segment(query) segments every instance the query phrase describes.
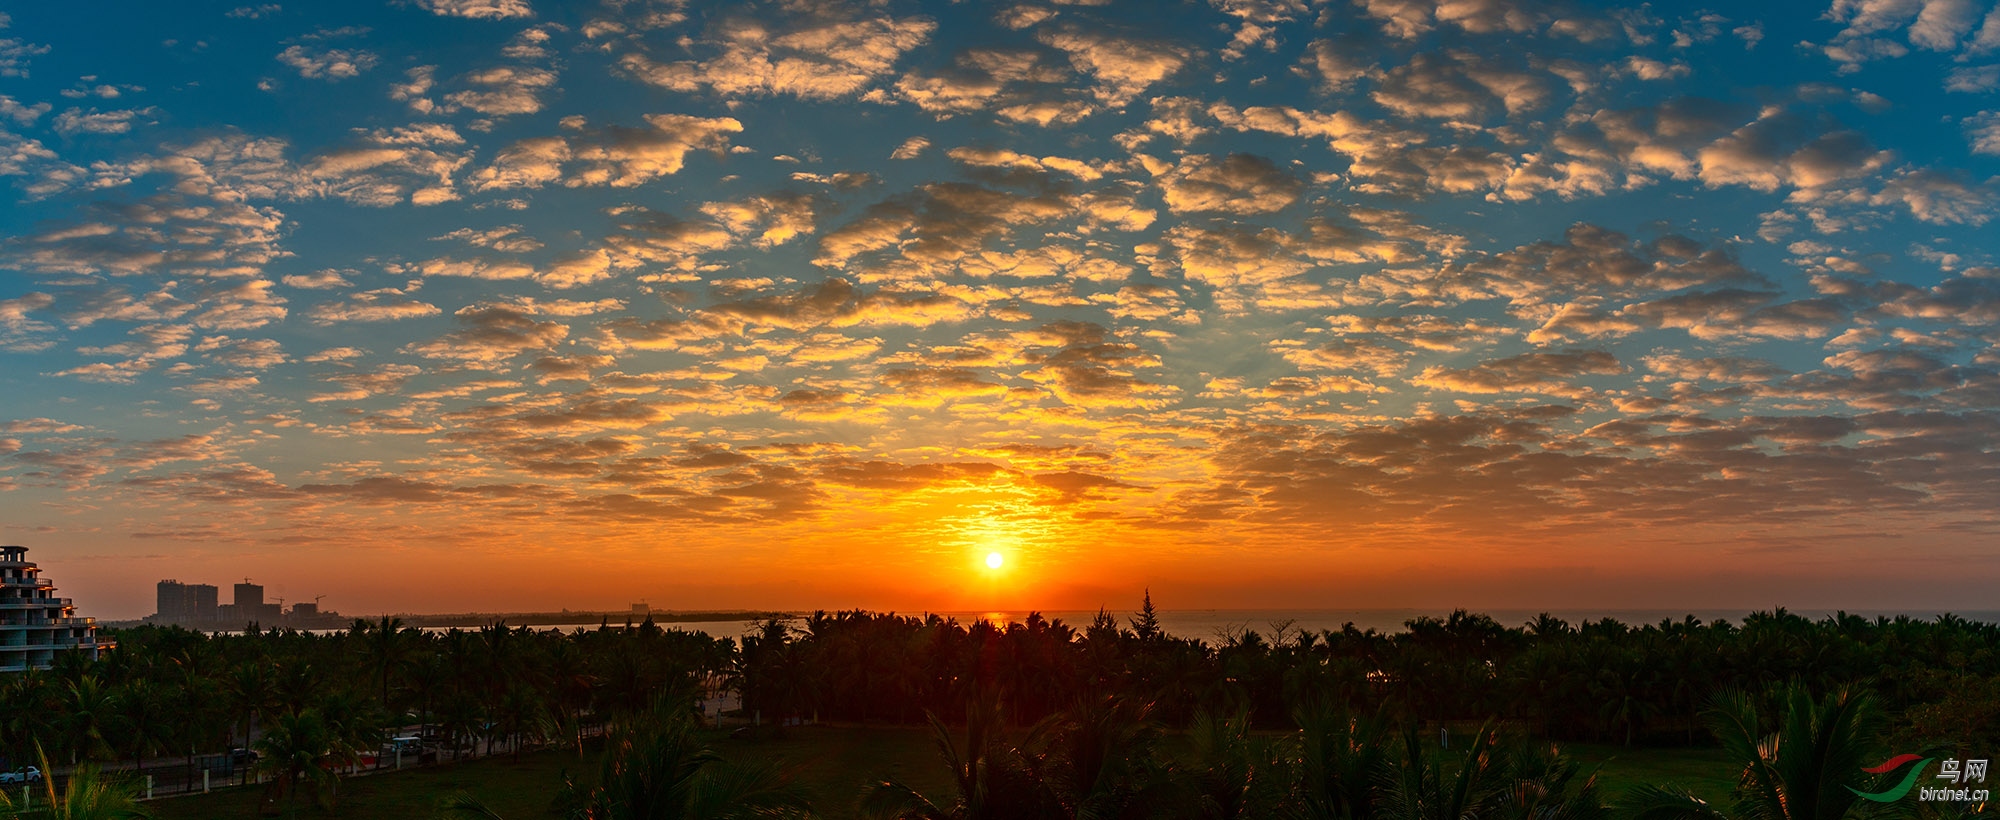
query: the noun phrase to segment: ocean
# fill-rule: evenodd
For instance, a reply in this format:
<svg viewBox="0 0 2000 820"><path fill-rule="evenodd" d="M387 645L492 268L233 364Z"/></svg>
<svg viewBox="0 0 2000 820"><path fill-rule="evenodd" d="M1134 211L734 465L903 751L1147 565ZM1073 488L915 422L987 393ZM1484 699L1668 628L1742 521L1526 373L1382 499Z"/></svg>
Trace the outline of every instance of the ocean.
<svg viewBox="0 0 2000 820"><path fill-rule="evenodd" d="M1200 639L1214 643L1250 629L1269 639L1279 632L1339 630L1349 623L1362 630L1373 629L1386 633L1404 632L1406 622L1422 616L1447 617L1451 610L1416 609L1216 610L1160 610L1157 616L1164 632L1175 637ZM1505 626L1518 628L1545 611L1574 625L1607 617L1631 625L1656 624L1663 620L1678 621L1690 614L1706 623L1721 618L1739 625L1752 610L1559 609L1541 610L1492 609L1471 611L1489 616ZM704 633L717 637L739 637L755 630L759 621L677 622L657 615L655 623L662 628ZM1027 617L1028 610L1009 612L937 612L965 624L982 619L1015 623ZM1059 620L1081 631L1091 623L1097 611L1057 611L1042 612L1044 619ZM1934 619L1945 611L1921 610L1848 610L1852 614L1868 618L1903 615L1926 620ZM2000 623L2000 611L1964 611L1951 613L1968 620ZM1836 614L1836 609L1788 609L1790 613L1816 621ZM598 623L540 627L536 629L596 629ZM1128 629L1132 611L1115 611L1109 613ZM898 612L903 615L927 614Z"/></svg>

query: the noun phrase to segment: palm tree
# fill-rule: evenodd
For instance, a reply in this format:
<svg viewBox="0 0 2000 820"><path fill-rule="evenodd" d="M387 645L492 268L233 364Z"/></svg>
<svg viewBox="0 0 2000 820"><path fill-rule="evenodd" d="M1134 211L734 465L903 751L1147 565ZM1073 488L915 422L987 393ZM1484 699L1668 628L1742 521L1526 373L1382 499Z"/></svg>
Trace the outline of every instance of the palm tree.
<svg viewBox="0 0 2000 820"><path fill-rule="evenodd" d="M1158 774L1154 749L1159 732L1148 718L1149 706L1127 698L1103 698L1081 703L1065 713L1044 721L1031 735L1031 745L1039 746L1029 760L1032 772L1060 808L1061 818L1109 818L1129 816L1158 816L1160 812L1148 810L1168 801L1167 784ZM1032 744L1032 740L1047 738L1046 744Z"/></svg>
<svg viewBox="0 0 2000 820"><path fill-rule="evenodd" d="M805 799L770 765L728 764L698 741L694 719L683 709L657 713L649 723L615 740L605 759L597 787L588 794L583 820L724 820L752 817L801 817L809 814Z"/></svg>
<svg viewBox="0 0 2000 820"><path fill-rule="evenodd" d="M58 722L61 737L66 739L70 761L73 765L85 759L108 756L111 750L107 742L107 734L115 735L121 717L115 694L94 675L83 673L62 687L62 715Z"/></svg>
<svg viewBox="0 0 2000 820"><path fill-rule="evenodd" d="M458 792L447 796L440 801L435 815L438 820L504 820L504 818L476 798L465 792Z"/></svg>
<svg viewBox="0 0 2000 820"><path fill-rule="evenodd" d="M1596 774L1582 775L1580 764L1564 755L1553 743L1519 743L1512 747L1504 763L1507 782L1497 811L1504 820L1606 820L1610 812L1597 793Z"/></svg>
<svg viewBox="0 0 2000 820"><path fill-rule="evenodd" d="M1328 700L1318 700L1293 709L1293 720L1299 727L1297 769L1292 781L1289 816L1302 820L1372 820L1379 782L1386 765L1385 727L1379 718L1356 719Z"/></svg>
<svg viewBox="0 0 2000 820"><path fill-rule="evenodd" d="M237 718L237 725L243 742L247 743L253 727L263 718L271 713L276 697L276 687L269 664L261 659L252 659L234 666L227 681L227 698Z"/></svg>
<svg viewBox="0 0 2000 820"><path fill-rule="evenodd" d="M193 772L196 754L204 748L227 748L231 723L219 674L222 670L213 664L213 645L204 641L183 646L172 658L173 668L165 683L178 699L179 709L170 731L175 750L185 753L188 770Z"/></svg>
<svg viewBox="0 0 2000 820"><path fill-rule="evenodd" d="M343 690L323 697L315 708L326 725L329 735L328 762L338 766L352 766L357 762L363 750L378 748L383 738L381 714L370 700L356 691Z"/></svg>
<svg viewBox="0 0 2000 820"><path fill-rule="evenodd" d="M0 791L0 819L41 820L147 820L154 815L139 801L136 784L125 780L107 778L94 764L75 768L67 778L62 791L56 791L54 776L44 779L42 805L29 805L23 793L23 802L17 805L5 791ZM45 754L38 753L43 771L50 771L50 765Z"/></svg>
<svg viewBox="0 0 2000 820"><path fill-rule="evenodd" d="M1078 820L1082 818L1167 817L1186 796L1160 769L1154 750L1157 731L1146 716L1146 707L1128 699L1108 698L1085 702L1036 724L1018 746L1007 743L997 733L1003 724L999 698L975 695L967 710L966 742L962 751L937 716L929 715L937 750L952 773L957 799L941 806L895 780L882 781L863 798L862 815L881 820Z"/></svg>
<svg viewBox="0 0 2000 820"><path fill-rule="evenodd" d="M1730 758L1742 767L1733 813L1719 810L1682 788L1647 785L1635 789L1624 806L1638 820L1842 820L1856 808L1858 793L1849 787L1870 758L1883 718L1870 695L1855 689L1840 687L1816 702L1804 684L1795 682L1783 690L1777 733L1765 735L1752 697L1737 689L1720 695L1708 713L1708 726Z"/></svg>
<svg viewBox="0 0 2000 820"><path fill-rule="evenodd" d="M173 731L182 711L170 706L171 693L166 691L164 686L145 680L137 680L127 685L116 695L123 731L124 745L132 756L135 769L143 772L146 754L165 750L173 740Z"/></svg>
<svg viewBox="0 0 2000 820"><path fill-rule="evenodd" d="M308 708L299 712L282 714L272 721L255 745L260 754L257 767L277 777L272 786L282 797L287 815L295 810L297 791L308 781L313 784L318 802L329 805L337 777L334 767L338 758L335 733L316 709Z"/></svg>
<svg viewBox="0 0 2000 820"><path fill-rule="evenodd" d="M1581 767L1552 744L1533 744L1497 734L1489 723L1477 733L1457 760L1448 760L1443 750L1426 754L1412 725L1404 734L1404 760L1380 770L1381 791L1375 816L1392 820L1606 820L1609 811L1598 795L1594 774L1581 775Z"/></svg>
<svg viewBox="0 0 2000 820"><path fill-rule="evenodd" d="M58 706L56 684L41 670L31 667L25 671L11 674L0 680L0 755L20 754L26 758L28 749L22 744L26 738L57 737L63 712Z"/></svg>
<svg viewBox="0 0 2000 820"><path fill-rule="evenodd" d="M454 685L444 696L439 706L438 724L449 741L455 758L462 753L477 753L478 738L484 727L484 717L478 695L463 685Z"/></svg>
<svg viewBox="0 0 2000 820"><path fill-rule="evenodd" d="M621 730L606 753L597 786L587 791L574 790L559 798L565 820L747 820L751 818L809 818L811 810L799 791L792 787L781 773L767 764L736 764L723 761L718 754L702 745L696 735L697 725L688 709L662 708ZM463 794L446 798L437 817L458 820L499 820L499 816L475 798Z"/></svg>
<svg viewBox="0 0 2000 820"><path fill-rule="evenodd" d="M419 701L415 704L420 711L421 733L427 737L438 720L437 708L440 694L447 691L447 686L452 680L447 658L440 654L423 655L413 666L410 682L413 688L419 695Z"/></svg>
<svg viewBox="0 0 2000 820"><path fill-rule="evenodd" d="M511 740L511 758L518 763L524 745L532 737L538 741L546 736L541 718L545 713L543 707L548 694L524 682L516 682L507 687L494 710L496 733Z"/></svg>
<svg viewBox="0 0 2000 820"><path fill-rule="evenodd" d="M296 714L319 703L329 683L324 671L316 667L309 658L301 657L278 666L275 671L275 695L278 706L286 713Z"/></svg>
<svg viewBox="0 0 2000 820"><path fill-rule="evenodd" d="M814 711L815 700L823 689L819 684L807 647L793 642L778 649L769 679L774 704L777 709L777 722L782 728L786 718L806 716Z"/></svg>
<svg viewBox="0 0 2000 820"><path fill-rule="evenodd" d="M1240 709L1223 717L1203 708L1197 711L1188 732L1192 747L1184 772L1199 797L1201 816L1207 820L1234 820L1238 818L1267 816L1271 813L1261 787L1268 783L1267 771L1270 763L1265 745L1252 739L1247 713Z"/></svg>
<svg viewBox="0 0 2000 820"><path fill-rule="evenodd" d="M1483 727L1466 747L1463 758L1452 765L1425 750L1412 723L1404 733L1404 759L1381 775L1381 796L1376 816L1390 820L1479 820L1497 817L1505 792L1505 779L1496 755L1497 740L1490 725Z"/></svg>
<svg viewBox="0 0 2000 820"><path fill-rule="evenodd" d="M1010 820L1040 816L1045 808L1021 760L1020 751L1006 744L997 734L1003 724L999 699L977 690L967 706L965 743L962 749L936 714L926 713L939 757L951 771L956 800L942 807L895 779L878 782L864 797L861 807L863 816L879 820Z"/></svg>
<svg viewBox="0 0 2000 820"><path fill-rule="evenodd" d="M554 730L549 733L552 737L559 734L574 746L580 758L583 753L583 732L582 715L589 705L595 680L589 673L588 659L575 641L563 640L553 644L547 657L551 699L548 705L550 711Z"/></svg>
<svg viewBox="0 0 2000 820"><path fill-rule="evenodd" d="M385 713L395 714L390 701L392 676L405 666L413 654L413 637L417 634L415 630L407 628L400 618L385 615L375 624L357 620L353 634L362 637L364 652L379 681L381 706Z"/></svg>

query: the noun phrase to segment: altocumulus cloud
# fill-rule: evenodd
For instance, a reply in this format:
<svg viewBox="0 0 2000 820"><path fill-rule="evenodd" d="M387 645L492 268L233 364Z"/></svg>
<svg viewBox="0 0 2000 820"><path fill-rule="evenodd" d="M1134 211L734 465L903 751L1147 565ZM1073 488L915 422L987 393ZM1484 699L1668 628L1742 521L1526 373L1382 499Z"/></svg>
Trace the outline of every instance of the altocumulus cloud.
<svg viewBox="0 0 2000 820"><path fill-rule="evenodd" d="M1991 101L2000 22L1989 2L1832 2L1820 9L1713 9L1677 2L1578 7L1499 0L1212 0L1163 16L1095 2L977 7L906 2L621 2L574 8L529 0L414 0L341 11L254 6L198 19L135 10L175 59L106 49L77 9L56 8L0 30L1 244L0 347L19 390L0 443L0 514L35 525L164 539L216 537L247 553L296 537L338 545L443 543L466 531L529 544L561 527L617 546L671 539L764 561L795 537L840 540L852 525L913 556L964 537L967 522L894 518L951 497L1021 529L1023 548L1061 555L1082 532L1204 556L1381 547L1383 563L1435 543L1587 543L1645 525L1724 563L1713 528L1847 535L1815 555L1835 564L1898 543L1990 537L2000 391L2000 252L1988 235L2000 200L2000 124Z"/></svg>

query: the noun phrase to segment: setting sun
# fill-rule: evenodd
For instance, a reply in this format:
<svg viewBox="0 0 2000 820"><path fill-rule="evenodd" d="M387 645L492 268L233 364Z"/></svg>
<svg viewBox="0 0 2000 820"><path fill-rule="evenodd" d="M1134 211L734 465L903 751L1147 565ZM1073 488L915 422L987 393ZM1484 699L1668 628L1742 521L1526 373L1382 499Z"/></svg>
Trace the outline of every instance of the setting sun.
<svg viewBox="0 0 2000 820"><path fill-rule="evenodd" d="M986 566L992 569L998 569L1004 564L1004 557L998 552L988 553L985 560Z"/></svg>

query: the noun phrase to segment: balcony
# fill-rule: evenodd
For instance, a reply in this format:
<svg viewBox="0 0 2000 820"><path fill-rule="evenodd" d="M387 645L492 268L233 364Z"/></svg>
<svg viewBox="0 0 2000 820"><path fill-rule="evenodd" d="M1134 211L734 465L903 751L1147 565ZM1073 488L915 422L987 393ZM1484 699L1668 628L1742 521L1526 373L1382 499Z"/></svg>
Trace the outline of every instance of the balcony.
<svg viewBox="0 0 2000 820"><path fill-rule="evenodd" d="M61 651L73 649L85 649L110 648L110 644L101 644L93 639L80 639L71 638L60 641L16 644L0 643L0 653L13 654L36 651Z"/></svg>
<svg viewBox="0 0 2000 820"><path fill-rule="evenodd" d="M15 629L36 627L40 628L55 627L90 627L95 625L95 619L90 617L30 617L16 619L0 618L0 629Z"/></svg>
<svg viewBox="0 0 2000 820"><path fill-rule="evenodd" d="M11 577L7 578L0 578L0 586L19 587L28 587L53 588L52 582L46 578L36 577L29 578L25 577L19 578Z"/></svg>

